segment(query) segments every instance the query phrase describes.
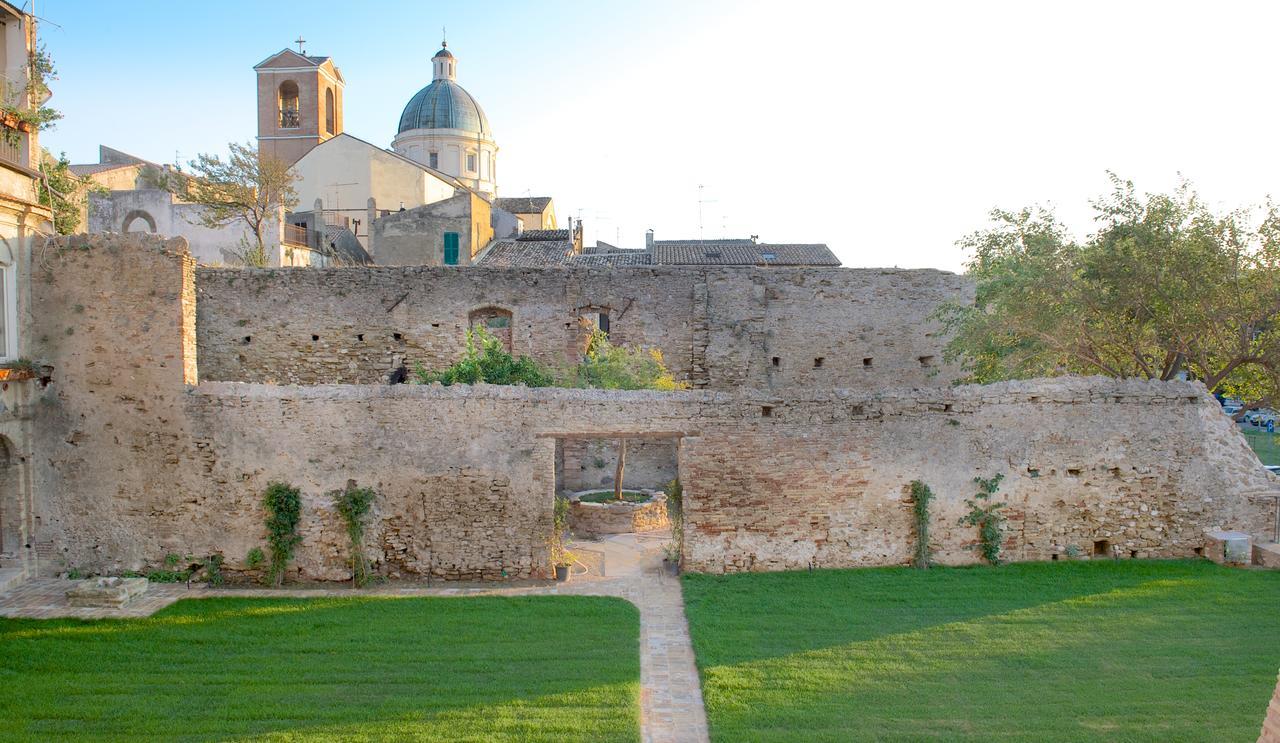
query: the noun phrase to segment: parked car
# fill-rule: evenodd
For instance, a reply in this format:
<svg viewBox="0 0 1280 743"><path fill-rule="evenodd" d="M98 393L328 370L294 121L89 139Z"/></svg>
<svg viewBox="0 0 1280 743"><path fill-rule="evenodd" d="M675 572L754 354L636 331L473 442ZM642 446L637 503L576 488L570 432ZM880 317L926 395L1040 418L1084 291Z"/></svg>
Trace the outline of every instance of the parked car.
<svg viewBox="0 0 1280 743"><path fill-rule="evenodd" d="M1275 422L1277 417L1276 412L1268 408L1264 408L1248 412L1245 417L1246 422L1256 426L1266 426L1268 422Z"/></svg>

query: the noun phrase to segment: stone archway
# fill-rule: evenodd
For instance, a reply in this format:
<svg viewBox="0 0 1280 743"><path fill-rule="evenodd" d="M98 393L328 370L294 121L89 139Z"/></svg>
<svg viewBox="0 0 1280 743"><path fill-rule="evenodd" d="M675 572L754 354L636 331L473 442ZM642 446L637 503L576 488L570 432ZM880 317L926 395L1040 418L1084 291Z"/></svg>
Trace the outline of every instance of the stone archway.
<svg viewBox="0 0 1280 743"><path fill-rule="evenodd" d="M154 235L157 231L157 226L154 218L146 210L135 209L126 214L122 221L121 232L125 233L136 232L148 232ZM144 223L147 229L138 229L142 226L138 222Z"/></svg>
<svg viewBox="0 0 1280 743"><path fill-rule="evenodd" d="M492 306L487 306L471 311L468 316L469 326L473 329L480 325L502 342L504 349L509 353L513 353L513 313L509 310Z"/></svg>

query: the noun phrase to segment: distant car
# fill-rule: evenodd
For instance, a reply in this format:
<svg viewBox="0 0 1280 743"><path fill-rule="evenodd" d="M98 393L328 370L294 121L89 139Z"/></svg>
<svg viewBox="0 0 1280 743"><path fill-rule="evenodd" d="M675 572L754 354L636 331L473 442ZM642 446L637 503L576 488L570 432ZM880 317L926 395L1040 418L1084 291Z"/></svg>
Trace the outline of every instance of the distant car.
<svg viewBox="0 0 1280 743"><path fill-rule="evenodd" d="M1280 466L1274 465L1264 465L1265 469L1271 473L1280 476Z"/></svg>
<svg viewBox="0 0 1280 743"><path fill-rule="evenodd" d="M1275 422L1277 417L1274 410L1264 408L1258 410L1250 411L1245 417L1246 422L1256 426L1266 426L1268 422Z"/></svg>

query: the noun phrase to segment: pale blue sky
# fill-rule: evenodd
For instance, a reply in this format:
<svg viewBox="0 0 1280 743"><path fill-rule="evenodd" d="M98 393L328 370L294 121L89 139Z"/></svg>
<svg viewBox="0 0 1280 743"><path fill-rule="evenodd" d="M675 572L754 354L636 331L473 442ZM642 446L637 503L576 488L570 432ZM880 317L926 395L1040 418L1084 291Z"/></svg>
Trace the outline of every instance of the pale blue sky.
<svg viewBox="0 0 1280 743"><path fill-rule="evenodd" d="M459 81L485 107L500 148L499 188L503 195L552 195L562 217L581 214L592 238L638 248L649 226L662 238L699 236L698 184L704 185L703 236L758 234L768 241L827 242L848 265L960 268L956 238L982 225L988 208L1048 201L1081 232L1088 230L1087 200L1106 188L1107 167L1150 189L1169 188L1180 171L1193 178L1211 203L1259 202L1276 187L1274 30L1280 26L1280 3L1073 2L872 3L656 1L621 2L126 2L38 0L41 33L60 71L52 104L67 116L43 143L81 163L95 161L99 142L157 161L185 160L255 136L254 64L304 35L308 53L332 55L346 77L345 130L388 147L404 103L429 80L442 25L459 60Z"/></svg>

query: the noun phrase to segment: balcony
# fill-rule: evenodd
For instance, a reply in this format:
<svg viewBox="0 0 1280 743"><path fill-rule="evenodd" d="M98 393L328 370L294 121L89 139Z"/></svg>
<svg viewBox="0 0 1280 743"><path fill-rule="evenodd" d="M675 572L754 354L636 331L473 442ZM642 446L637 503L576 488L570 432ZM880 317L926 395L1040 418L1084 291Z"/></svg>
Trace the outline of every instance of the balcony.
<svg viewBox="0 0 1280 743"><path fill-rule="evenodd" d="M280 112L280 128L298 128L300 125L300 115L298 109L282 109Z"/></svg>
<svg viewBox="0 0 1280 743"><path fill-rule="evenodd" d="M17 167L26 170L30 168L30 164L25 156L25 145L28 135L23 132L0 132L0 163Z"/></svg>
<svg viewBox="0 0 1280 743"><path fill-rule="evenodd" d="M306 227L292 224L284 224L284 229L283 242L288 245L293 245L303 247L309 247L307 231Z"/></svg>

